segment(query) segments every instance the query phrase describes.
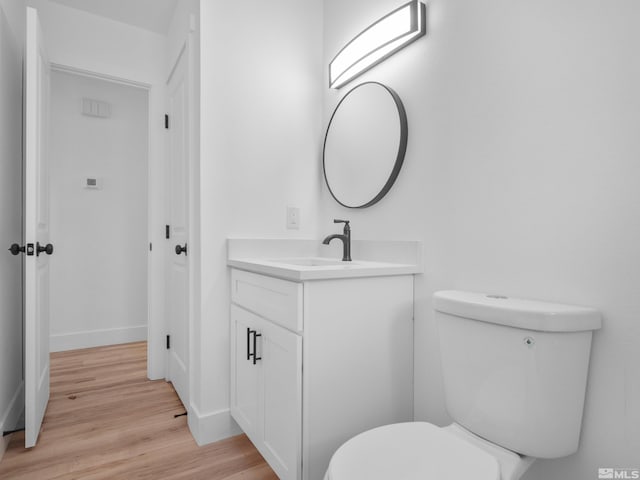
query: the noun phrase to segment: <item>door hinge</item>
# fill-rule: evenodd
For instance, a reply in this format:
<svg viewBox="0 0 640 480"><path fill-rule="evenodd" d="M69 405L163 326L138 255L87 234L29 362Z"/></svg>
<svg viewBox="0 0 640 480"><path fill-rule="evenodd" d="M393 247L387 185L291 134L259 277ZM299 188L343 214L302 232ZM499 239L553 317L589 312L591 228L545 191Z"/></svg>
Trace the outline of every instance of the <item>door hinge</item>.
<svg viewBox="0 0 640 480"><path fill-rule="evenodd" d="M168 239L170 238L170 227L171 226L167 225L165 227L165 238Z"/></svg>
<svg viewBox="0 0 640 480"><path fill-rule="evenodd" d="M150 241L149 246L149 251L152 251L152 244Z"/></svg>
<svg viewBox="0 0 640 480"><path fill-rule="evenodd" d="M170 335L166 335L166 349L170 349Z"/></svg>
<svg viewBox="0 0 640 480"><path fill-rule="evenodd" d="M167 114L165 114L165 129L169 129L169 115Z"/></svg>

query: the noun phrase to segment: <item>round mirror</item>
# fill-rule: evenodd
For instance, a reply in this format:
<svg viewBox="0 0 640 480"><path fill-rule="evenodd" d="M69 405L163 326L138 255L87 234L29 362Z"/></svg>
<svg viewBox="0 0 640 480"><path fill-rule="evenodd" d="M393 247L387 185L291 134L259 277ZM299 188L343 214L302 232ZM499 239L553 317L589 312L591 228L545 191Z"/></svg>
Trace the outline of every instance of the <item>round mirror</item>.
<svg viewBox="0 0 640 480"><path fill-rule="evenodd" d="M375 204L387 194L395 181L403 163L407 142L407 121L405 109L397 93L388 87L377 82L366 82L355 87L346 94L338 104L329 122L324 142L323 163L325 179L330 192L337 202L348 208L363 208Z"/></svg>

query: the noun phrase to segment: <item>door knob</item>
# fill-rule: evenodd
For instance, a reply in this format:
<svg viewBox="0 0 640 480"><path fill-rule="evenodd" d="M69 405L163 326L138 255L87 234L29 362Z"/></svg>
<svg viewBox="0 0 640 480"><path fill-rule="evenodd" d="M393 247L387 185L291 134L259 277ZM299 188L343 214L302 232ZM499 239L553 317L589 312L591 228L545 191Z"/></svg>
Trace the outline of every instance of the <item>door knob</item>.
<svg viewBox="0 0 640 480"><path fill-rule="evenodd" d="M12 253L11 254L15 256L22 252L23 254L25 251L25 247L20 245L16 243L13 243L8 250Z"/></svg>
<svg viewBox="0 0 640 480"><path fill-rule="evenodd" d="M187 244L186 242L184 246L178 245L175 246L175 252L178 256L179 255L182 253L184 253L186 257L187 253Z"/></svg>
<svg viewBox="0 0 640 480"><path fill-rule="evenodd" d="M49 255L52 255L54 249L53 245L49 243L45 246L41 246L39 242L37 242L36 245L36 255L38 256L43 252Z"/></svg>

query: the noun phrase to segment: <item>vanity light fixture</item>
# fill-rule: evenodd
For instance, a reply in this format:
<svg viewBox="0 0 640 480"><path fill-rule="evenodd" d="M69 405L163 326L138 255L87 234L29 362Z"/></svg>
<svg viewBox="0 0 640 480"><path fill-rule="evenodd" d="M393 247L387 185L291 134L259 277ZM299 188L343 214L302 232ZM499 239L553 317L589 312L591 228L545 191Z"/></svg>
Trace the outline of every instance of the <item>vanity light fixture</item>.
<svg viewBox="0 0 640 480"><path fill-rule="evenodd" d="M426 5L418 0L412 0L386 15L371 25L354 38L344 47L340 51L329 64L329 88L339 88L390 56L426 33Z"/></svg>

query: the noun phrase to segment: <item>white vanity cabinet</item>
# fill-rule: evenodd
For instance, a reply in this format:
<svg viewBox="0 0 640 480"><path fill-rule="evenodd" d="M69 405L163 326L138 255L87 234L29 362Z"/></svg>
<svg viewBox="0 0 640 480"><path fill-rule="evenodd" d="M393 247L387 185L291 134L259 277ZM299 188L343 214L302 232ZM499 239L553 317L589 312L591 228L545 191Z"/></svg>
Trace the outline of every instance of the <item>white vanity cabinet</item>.
<svg viewBox="0 0 640 480"><path fill-rule="evenodd" d="M231 414L280 478L293 480L301 478L301 447L302 337L295 329L303 313L296 306L302 302L302 285L234 269L232 275L231 336ZM284 328L283 324L293 329Z"/></svg>
<svg viewBox="0 0 640 480"><path fill-rule="evenodd" d="M361 432L380 425L413 420L413 275L378 276L363 278L340 278L295 282L233 268L231 274L231 414L282 480L322 480L332 454L344 441Z"/></svg>

